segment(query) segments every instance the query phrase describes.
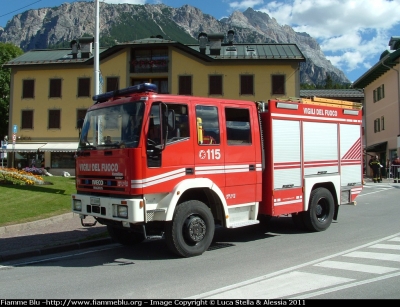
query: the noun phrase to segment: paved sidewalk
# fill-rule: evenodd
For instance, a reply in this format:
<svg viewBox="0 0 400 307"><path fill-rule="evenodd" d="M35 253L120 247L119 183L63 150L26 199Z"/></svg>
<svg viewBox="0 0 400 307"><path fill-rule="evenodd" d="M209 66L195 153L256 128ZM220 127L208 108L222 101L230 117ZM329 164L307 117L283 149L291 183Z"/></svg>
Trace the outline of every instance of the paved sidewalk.
<svg viewBox="0 0 400 307"><path fill-rule="evenodd" d="M93 227L83 227L77 214L70 213L65 214L42 220L21 224L0 227L0 262L17 259L66 251L104 244L113 243L109 235L101 236L107 232L106 227L98 223ZM95 221L88 217L85 222Z"/></svg>

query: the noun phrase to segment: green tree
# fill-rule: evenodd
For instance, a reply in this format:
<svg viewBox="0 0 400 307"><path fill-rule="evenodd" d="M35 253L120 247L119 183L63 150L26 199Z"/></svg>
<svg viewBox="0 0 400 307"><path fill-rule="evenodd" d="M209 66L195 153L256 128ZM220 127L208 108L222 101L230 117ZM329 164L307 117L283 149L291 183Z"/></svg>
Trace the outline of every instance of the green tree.
<svg viewBox="0 0 400 307"><path fill-rule="evenodd" d="M8 135L9 113L10 93L10 84L11 70L1 67L6 63L11 60L23 54L23 50L20 48L10 43L0 43L0 98L0 139L3 139L4 135Z"/></svg>

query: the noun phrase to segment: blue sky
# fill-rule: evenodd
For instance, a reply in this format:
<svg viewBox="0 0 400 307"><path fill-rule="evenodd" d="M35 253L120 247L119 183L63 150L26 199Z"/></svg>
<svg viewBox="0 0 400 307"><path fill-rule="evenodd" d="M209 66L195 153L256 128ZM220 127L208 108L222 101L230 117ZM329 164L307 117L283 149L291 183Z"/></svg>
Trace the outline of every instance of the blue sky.
<svg viewBox="0 0 400 307"><path fill-rule="evenodd" d="M267 13L271 18L275 18L280 25L289 25L297 32L306 32L318 41L326 57L337 67L343 71L352 83L356 80L378 61L382 52L389 49L388 42L392 36L400 36L400 0L283 0L279 1L257 0L239 0L235 1L229 0L99 0L100 2L117 3L146 4L163 3L168 6L177 8L187 4L194 6L218 19L228 16L234 11L243 11L250 7L255 10ZM0 26L5 27L6 23L15 15L30 9L35 9L45 7L54 7L66 2L76 2L72 0L22 0L16 1L0 0L2 9L0 15Z"/></svg>

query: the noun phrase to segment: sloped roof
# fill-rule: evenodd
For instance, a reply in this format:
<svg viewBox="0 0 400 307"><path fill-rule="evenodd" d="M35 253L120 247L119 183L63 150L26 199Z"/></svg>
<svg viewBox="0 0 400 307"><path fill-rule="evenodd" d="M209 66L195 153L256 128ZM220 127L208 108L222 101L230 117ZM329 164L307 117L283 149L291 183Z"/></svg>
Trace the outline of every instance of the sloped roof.
<svg viewBox="0 0 400 307"><path fill-rule="evenodd" d="M364 98L364 94L363 90L357 89L314 89L310 90L300 90L300 97L306 98L307 97L314 97L314 96L326 98L353 98L362 99Z"/></svg>
<svg viewBox="0 0 400 307"><path fill-rule="evenodd" d="M353 88L364 88L373 82L384 74L396 65L397 65L396 61L400 58L400 49L399 49L385 56L377 63L372 67L353 83Z"/></svg>
<svg viewBox="0 0 400 307"><path fill-rule="evenodd" d="M13 66L26 65L32 65L55 64L76 64L88 62L93 62L93 57L91 56L88 58L82 58L79 52L76 59L72 57L71 49L39 49L37 50L31 50L25 53L20 56L9 61L2 66L8 68ZM99 54L107 49L103 48L99 50Z"/></svg>
<svg viewBox="0 0 400 307"><path fill-rule="evenodd" d="M163 47L172 46L192 55L200 58L205 61L232 60L287 60L306 61L305 57L296 44L222 44L217 55L214 49L210 51L210 45L206 46L205 52L201 52L199 45L190 44L186 45L175 41L158 38L147 38L124 43L120 43L108 48L100 48L99 52L100 60L105 58L115 53L124 48L129 47L150 45ZM93 55L88 58L82 58L80 52L75 60L72 56L71 49L46 49L44 50L31 50L16 58L9 61L2 66L8 68L15 66L24 65L61 64L93 64Z"/></svg>

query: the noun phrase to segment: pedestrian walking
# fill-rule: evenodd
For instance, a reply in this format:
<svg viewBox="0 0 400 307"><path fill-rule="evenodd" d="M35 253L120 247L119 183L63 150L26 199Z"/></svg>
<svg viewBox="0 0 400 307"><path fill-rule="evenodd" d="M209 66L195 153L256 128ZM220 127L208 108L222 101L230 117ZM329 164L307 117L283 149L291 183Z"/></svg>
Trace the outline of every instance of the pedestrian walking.
<svg viewBox="0 0 400 307"><path fill-rule="evenodd" d="M374 183L378 183L382 181L380 175L380 171L381 165L379 161L378 156L373 156L369 161L369 166L371 167L373 174L373 181Z"/></svg>
<svg viewBox="0 0 400 307"><path fill-rule="evenodd" d="M394 183L400 183L400 159L397 154L393 159L392 164L392 172L394 180Z"/></svg>

